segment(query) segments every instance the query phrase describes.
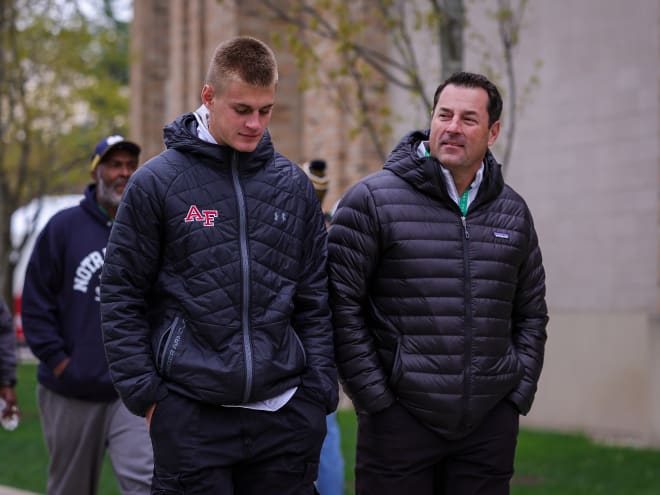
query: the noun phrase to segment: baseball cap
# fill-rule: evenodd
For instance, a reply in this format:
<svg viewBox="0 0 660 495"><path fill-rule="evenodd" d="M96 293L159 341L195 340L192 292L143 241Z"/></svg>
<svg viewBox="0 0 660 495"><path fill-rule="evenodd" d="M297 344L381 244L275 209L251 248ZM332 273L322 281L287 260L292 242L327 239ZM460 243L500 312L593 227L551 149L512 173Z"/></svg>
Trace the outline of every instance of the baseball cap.
<svg viewBox="0 0 660 495"><path fill-rule="evenodd" d="M120 149L124 149L137 156L140 154L141 148L136 144L130 141L125 140L124 136L118 135L113 135L105 138L98 143L92 156L91 163L91 167L92 171L110 152Z"/></svg>
<svg viewBox="0 0 660 495"><path fill-rule="evenodd" d="M326 173L326 164L325 160L316 159L303 163L303 169L308 177L311 181L318 196L320 201L322 201L328 189L329 179Z"/></svg>

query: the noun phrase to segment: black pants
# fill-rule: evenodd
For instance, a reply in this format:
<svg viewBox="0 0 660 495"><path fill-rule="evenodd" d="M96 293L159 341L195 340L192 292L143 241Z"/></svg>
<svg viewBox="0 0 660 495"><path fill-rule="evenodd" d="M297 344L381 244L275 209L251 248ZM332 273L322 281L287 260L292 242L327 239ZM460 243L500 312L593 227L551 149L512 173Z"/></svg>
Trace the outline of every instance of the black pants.
<svg viewBox="0 0 660 495"><path fill-rule="evenodd" d="M447 440L429 430L397 403L386 410L373 415L358 415L358 439L356 461L356 495L509 495L509 483L513 473L514 457L519 425L519 413L511 403L502 400L489 414L480 426L469 435L458 440Z"/></svg>
<svg viewBox="0 0 660 495"><path fill-rule="evenodd" d="M205 494L261 495L266 494L299 495L311 495L315 493L314 482L317 476L320 451L325 433L325 412L323 406L308 397L300 386L293 398L280 410L273 412L205 405L171 393L157 405L153 415L150 430L154 452L154 473L152 494Z"/></svg>

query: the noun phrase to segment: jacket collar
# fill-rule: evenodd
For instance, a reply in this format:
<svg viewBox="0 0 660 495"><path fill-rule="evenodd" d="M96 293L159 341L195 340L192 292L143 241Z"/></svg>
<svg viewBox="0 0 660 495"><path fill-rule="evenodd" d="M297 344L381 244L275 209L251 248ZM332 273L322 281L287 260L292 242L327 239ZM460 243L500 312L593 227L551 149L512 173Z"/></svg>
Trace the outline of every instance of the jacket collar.
<svg viewBox="0 0 660 495"><path fill-rule="evenodd" d="M449 204L453 202L448 194L447 187L439 162L432 156L423 157L416 153L421 141L429 141L429 129L414 131L405 136L392 151L383 168L389 170L403 179L416 189L429 196ZM475 200L475 204L488 201L499 195L504 185L504 181L501 171L501 166L495 159L490 150L488 150L484 159L484 172L481 186Z"/></svg>
<svg viewBox="0 0 660 495"><path fill-rule="evenodd" d="M182 115L164 128L164 141L167 148L190 154L196 155L199 159L216 167L225 168L230 168L234 155L238 158L239 171L250 171L265 166L273 160L275 151L268 130L264 134L261 140L253 152L239 152L228 146L208 142L199 138L197 130L198 122L194 114L190 112Z"/></svg>

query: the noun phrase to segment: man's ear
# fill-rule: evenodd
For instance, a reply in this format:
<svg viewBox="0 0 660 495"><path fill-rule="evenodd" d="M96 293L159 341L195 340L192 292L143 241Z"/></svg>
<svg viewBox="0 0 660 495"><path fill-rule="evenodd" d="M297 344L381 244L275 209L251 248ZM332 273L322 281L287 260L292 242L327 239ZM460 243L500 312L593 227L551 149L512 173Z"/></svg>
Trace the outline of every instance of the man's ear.
<svg viewBox="0 0 660 495"><path fill-rule="evenodd" d="M96 182L97 180L97 174L98 164L91 170L90 175L93 181Z"/></svg>
<svg viewBox="0 0 660 495"><path fill-rule="evenodd" d="M497 139L499 135L500 129L500 120L498 120L490 127L489 132L488 145L489 147L493 145Z"/></svg>
<svg viewBox="0 0 660 495"><path fill-rule="evenodd" d="M214 96L214 91L212 87L208 84L205 84L202 89L201 94L201 98L204 105L208 108L212 105L212 101Z"/></svg>

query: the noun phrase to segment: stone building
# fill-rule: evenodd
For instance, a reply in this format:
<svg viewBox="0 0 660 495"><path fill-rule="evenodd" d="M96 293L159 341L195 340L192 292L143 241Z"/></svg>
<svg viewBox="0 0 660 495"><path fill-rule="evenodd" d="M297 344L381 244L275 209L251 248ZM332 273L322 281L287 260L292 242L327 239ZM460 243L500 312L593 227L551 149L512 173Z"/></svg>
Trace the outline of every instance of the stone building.
<svg viewBox="0 0 660 495"><path fill-rule="evenodd" d="M605 438L660 444L660 378L659 269L660 65L660 0L621 0L529 1L519 47L514 57L521 82L536 72L539 84L518 119L513 153L507 167L507 181L526 198L534 214L547 271L550 320L546 363L535 405L523 424L535 427L582 431ZM252 13L259 1L175 0L135 0L131 78L131 136L143 144L145 158L161 151L161 127L182 112L196 108L207 63L217 43L236 34L251 34L266 40L281 27ZM364 138L350 139L346 119L319 90L300 91L293 56L276 49L281 69L281 82L271 130L279 150L297 162L319 157L330 163L331 191L325 207L329 207L352 182L382 165ZM470 29L479 32L497 46L497 31L488 13L490 1L466 2ZM394 122L394 139L413 127L427 124L409 109L407 97L392 88L389 93L393 107L403 110ZM481 71L483 61L467 39L466 70ZM438 79L437 67L430 61L424 76ZM386 41L373 32L375 45ZM429 42L422 40L417 44L422 51Z"/></svg>
<svg viewBox="0 0 660 495"><path fill-rule="evenodd" d="M131 38L131 135L143 144L143 157L151 157L162 150L162 127L180 114L197 108L200 103L200 94L209 61L217 44L236 35L252 35L273 45L272 34L282 28L264 16L254 15L259 9L259 0L245 0L238 2L231 0L141 0L135 2ZM276 149L298 163L317 158L326 159L332 186L323 206L330 209L343 190L370 170L375 170L379 161L364 138L351 138L345 130L350 127L346 115L336 109L323 92L311 89L301 93L299 87L299 80L293 56L285 51L275 49L280 73L275 109L270 127Z"/></svg>

